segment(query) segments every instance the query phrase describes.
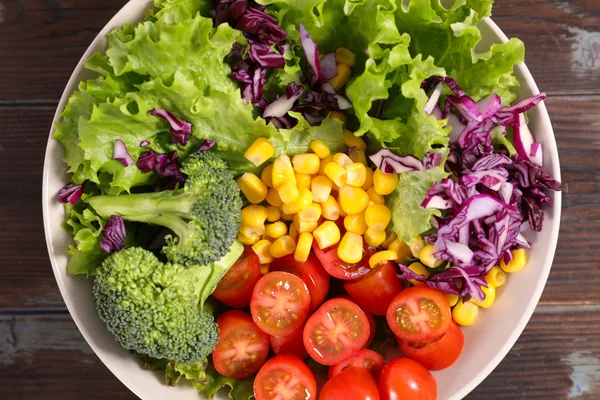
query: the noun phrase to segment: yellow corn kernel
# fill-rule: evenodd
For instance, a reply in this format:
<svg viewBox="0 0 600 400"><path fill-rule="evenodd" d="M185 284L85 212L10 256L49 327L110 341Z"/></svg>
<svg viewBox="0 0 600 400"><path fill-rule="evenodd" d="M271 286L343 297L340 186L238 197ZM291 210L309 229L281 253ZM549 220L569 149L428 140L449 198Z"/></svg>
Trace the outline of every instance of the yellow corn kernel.
<svg viewBox="0 0 600 400"><path fill-rule="evenodd" d="M330 150L329 149L322 141L317 139L310 142L309 147L320 159L323 159L327 158L330 154Z"/></svg>
<svg viewBox="0 0 600 400"><path fill-rule="evenodd" d="M255 175L251 173L244 173L241 177L236 180L242 192L249 202L255 204L261 203L266 198L268 189L264 182Z"/></svg>
<svg viewBox="0 0 600 400"><path fill-rule="evenodd" d="M355 163L359 163L365 166L367 166L368 165L365 151L359 150L353 150L349 152L349 156L351 160ZM372 174L372 169L371 171L371 176Z"/></svg>
<svg viewBox="0 0 600 400"><path fill-rule="evenodd" d="M398 174L389 174L383 173L378 167L373 174L373 187L377 193L383 196L388 195L393 192L396 188L398 184Z"/></svg>
<svg viewBox="0 0 600 400"><path fill-rule="evenodd" d="M293 254L296 248L296 243L294 239L289 235L285 235L275 240L272 244L269 250L270 255L275 258L280 258L288 255Z"/></svg>
<svg viewBox="0 0 600 400"><path fill-rule="evenodd" d="M273 257L270 255L269 251L272 244L271 241L263 239L259 241L252 245L252 249L258 257L261 264L269 264L273 261Z"/></svg>
<svg viewBox="0 0 600 400"><path fill-rule="evenodd" d="M274 206L268 206L267 209L267 221L271 222L275 222L279 220L281 218L281 214L280 209Z"/></svg>
<svg viewBox="0 0 600 400"><path fill-rule="evenodd" d="M277 239L287 234L288 228L287 230L287 226L283 221L279 221L274 223L266 225L265 229L265 233L270 237L274 239Z"/></svg>
<svg viewBox="0 0 600 400"><path fill-rule="evenodd" d="M350 214L344 217L344 226L347 231L360 235L364 235L368 227L365 221L365 215L364 211L357 214Z"/></svg>
<svg viewBox="0 0 600 400"><path fill-rule="evenodd" d="M296 214L294 218L292 226L293 225L297 230L297 232L301 234L307 232L311 233L315 231L319 225L319 221L303 221L298 218L298 214Z"/></svg>
<svg viewBox="0 0 600 400"><path fill-rule="evenodd" d="M308 208L298 213L297 215L300 221L311 222L317 222L322 214L322 208L320 204L313 202Z"/></svg>
<svg viewBox="0 0 600 400"><path fill-rule="evenodd" d="M394 251L390 250L383 250L385 251L380 251L372 255L369 260L369 264L371 268L374 268L379 265L388 261L396 261L398 258L397 254Z"/></svg>
<svg viewBox="0 0 600 400"><path fill-rule="evenodd" d="M262 181L268 188L272 188L273 186L272 178L273 164L271 163L264 168L261 173L261 179Z"/></svg>
<svg viewBox="0 0 600 400"><path fill-rule="evenodd" d="M251 246L258 242L261 238L260 235L256 235L249 237L246 236L239 232L237 238L238 241L245 245Z"/></svg>
<svg viewBox="0 0 600 400"><path fill-rule="evenodd" d="M346 167L348 165L353 164L353 162L347 154L343 153L336 153L333 157L333 161L342 167Z"/></svg>
<svg viewBox="0 0 600 400"><path fill-rule="evenodd" d="M297 200L300 196L300 192L296 184L291 182L282 184L278 190L279 195L284 204L288 204L293 202Z"/></svg>
<svg viewBox="0 0 600 400"><path fill-rule="evenodd" d="M370 187L366 192L369 197L369 200L375 204L381 205L385 205L385 200L383 196L377 193L373 187Z"/></svg>
<svg viewBox="0 0 600 400"><path fill-rule="evenodd" d="M357 263L361 261L363 256L363 240L362 235L351 232L346 232L343 237L337 250L337 254L340 259L348 263Z"/></svg>
<svg viewBox="0 0 600 400"><path fill-rule="evenodd" d="M334 222L330 221L325 221L313 232L313 236L317 243L320 249L324 249L333 245L337 244L340 240L340 231L338 227Z"/></svg>
<svg viewBox="0 0 600 400"><path fill-rule="evenodd" d="M371 247L377 247L382 244L384 240L385 242L386 235L385 231L379 231L368 228L364 235L365 242Z"/></svg>
<svg viewBox="0 0 600 400"><path fill-rule="evenodd" d="M402 262L406 259L412 257L412 253L409 246L403 241L399 239L396 239L389 245L388 249L395 251L398 255L400 263L401 262Z"/></svg>
<svg viewBox="0 0 600 400"><path fill-rule="evenodd" d="M328 178L332 180L333 183L340 187L344 185L346 180L346 169L335 162L329 162L324 169L324 173Z"/></svg>
<svg viewBox="0 0 600 400"><path fill-rule="evenodd" d="M390 244L397 240L397 236L396 233L390 231L386 231L386 238L383 243L382 241L381 247L385 249L389 249Z"/></svg>
<svg viewBox="0 0 600 400"><path fill-rule="evenodd" d="M309 175L318 173L320 164L320 159L317 154L306 153L304 154L298 154L292 157L292 161L293 167L295 172Z"/></svg>
<svg viewBox="0 0 600 400"><path fill-rule="evenodd" d="M265 232L265 225L261 225L260 227L249 227L245 225L242 224L239 229L239 233L240 233L246 237L252 237L257 235L260 236L264 234Z"/></svg>
<svg viewBox="0 0 600 400"><path fill-rule="evenodd" d="M366 209L369 203L369 198L367 194L363 189L356 187L348 185L343 185L339 191L340 205L343 211L347 214L357 214Z"/></svg>
<svg viewBox="0 0 600 400"><path fill-rule="evenodd" d="M289 236L290 236L295 240L297 240L299 235L299 233L297 227L293 224L291 224L289 228Z"/></svg>
<svg viewBox="0 0 600 400"><path fill-rule="evenodd" d="M419 258L422 263L430 268L436 268L440 266L443 262L443 260L434 258L434 253L438 251L433 244L428 244L423 247L419 253Z"/></svg>
<svg viewBox="0 0 600 400"><path fill-rule="evenodd" d="M261 275L265 275L269 272L270 266L270 264L262 264L261 263L260 268Z"/></svg>
<svg viewBox="0 0 600 400"><path fill-rule="evenodd" d="M304 232L300 234L294 255L294 259L299 262L305 262L309 256L312 246L313 236L310 232Z"/></svg>
<svg viewBox="0 0 600 400"><path fill-rule="evenodd" d="M282 186L287 183L292 183L293 185L297 185L292 164L290 158L286 155L279 155L273 163L272 178L272 183L274 188L278 189Z"/></svg>
<svg viewBox="0 0 600 400"><path fill-rule="evenodd" d="M348 214L342 209L340 199L339 192L336 200L339 206L339 216L342 218L346 217Z"/></svg>
<svg viewBox="0 0 600 400"><path fill-rule="evenodd" d="M454 294L446 294L450 307L454 307L458 302L460 298L458 295Z"/></svg>
<svg viewBox="0 0 600 400"><path fill-rule="evenodd" d="M328 177L324 176L315 176L311 181L311 191L313 195L313 201L319 203L324 203L327 199L332 191L333 183Z"/></svg>
<svg viewBox="0 0 600 400"><path fill-rule="evenodd" d="M340 209L338 203L334 197L330 195L325 202L321 203L322 211L322 217L328 220L335 221L340 217L339 213Z"/></svg>
<svg viewBox="0 0 600 400"><path fill-rule="evenodd" d="M504 260L501 260L500 266L504 272L513 273L521 271L525 266L527 262L526 254L525 249L517 249L513 251L513 259L508 263L510 264L505 264Z"/></svg>
<svg viewBox="0 0 600 400"><path fill-rule="evenodd" d="M499 267L495 265L488 273L485 278L485 279L489 286L496 288L500 287L505 284L506 278L506 273Z"/></svg>
<svg viewBox="0 0 600 400"><path fill-rule="evenodd" d="M346 48L341 47L336 50L336 61L338 64L341 63L345 64L351 67L355 65L356 58L354 53L350 50Z"/></svg>
<svg viewBox="0 0 600 400"><path fill-rule="evenodd" d="M473 303L468 301L463 303L463 300L459 300L452 310L452 317L456 323L462 326L469 326L473 324L477 317L479 311L479 307Z"/></svg>
<svg viewBox="0 0 600 400"><path fill-rule="evenodd" d="M305 188L310 190L311 188L311 182L312 178L311 175L304 174L298 173L296 171L295 175L298 189L300 189Z"/></svg>
<svg viewBox="0 0 600 400"><path fill-rule="evenodd" d="M474 304L482 308L490 308L493 304L495 300L496 293L496 289L492 286L486 287L481 286L481 288L485 295L485 297L483 301L478 301L473 298L472 297L470 301Z"/></svg>
<svg viewBox="0 0 600 400"><path fill-rule="evenodd" d="M273 188L269 188L267 193L266 200L269 205L276 207L280 207L284 204L277 190Z"/></svg>
<svg viewBox="0 0 600 400"><path fill-rule="evenodd" d="M326 165L332 162L333 162L333 155L328 155L326 158L322 159L321 160L320 166L318 174L322 176L325 176L325 169Z"/></svg>
<svg viewBox="0 0 600 400"><path fill-rule="evenodd" d="M366 173L367 171L365 182L362 187L363 190L367 190L373 187L373 170L367 166Z"/></svg>
<svg viewBox="0 0 600 400"><path fill-rule="evenodd" d="M419 262L414 262L410 264L408 268L413 272L420 275L424 276L425 278L429 277L430 273L429 272L425 267L424 265ZM422 282L420 282L414 279L409 279L408 282L415 286L422 284Z"/></svg>
<svg viewBox="0 0 600 400"><path fill-rule="evenodd" d="M366 180L367 174L367 168L363 164L357 163L353 163L345 166L346 172L346 183L351 186L362 187Z"/></svg>
<svg viewBox="0 0 600 400"><path fill-rule="evenodd" d="M313 198L312 193L309 189L304 188L299 190L299 195L298 199L289 203L284 203L281 209L282 209L283 213L288 214L295 214L303 211L310 207L313 202Z"/></svg>
<svg viewBox="0 0 600 400"><path fill-rule="evenodd" d="M365 220L369 228L376 230L385 230L387 227L391 219L391 212L387 206L379 204L371 204L366 208L365 215Z"/></svg>
<svg viewBox="0 0 600 400"><path fill-rule="evenodd" d="M343 132L344 138L344 144L350 149L364 151L367 149L367 146L363 139L359 137L354 135L355 134L345 128Z"/></svg>
<svg viewBox="0 0 600 400"><path fill-rule="evenodd" d="M342 112L332 111L334 112L330 112L328 115L330 119L337 119L341 121L342 122L342 126L345 126L347 121L345 114L341 113Z"/></svg>
<svg viewBox="0 0 600 400"><path fill-rule="evenodd" d="M329 80L329 82L336 92L340 90L349 80L351 76L351 70L348 65L341 63L337 63L337 75L333 78Z"/></svg>
<svg viewBox="0 0 600 400"><path fill-rule="evenodd" d="M282 212L281 215L281 219L285 221L293 221L295 214Z"/></svg>
<svg viewBox="0 0 600 400"><path fill-rule="evenodd" d="M241 214L242 217L241 224L253 228L259 228L264 225L265 221L267 217L267 211L264 206L256 205L250 205L242 209Z"/></svg>
<svg viewBox="0 0 600 400"><path fill-rule="evenodd" d="M246 151L243 156L258 167L269 159L274 155L275 150L273 145L270 141L265 138L257 138L253 143Z"/></svg>
<svg viewBox="0 0 600 400"><path fill-rule="evenodd" d="M426 243L425 242L421 237L422 236L417 236L408 244L413 257L418 258L419 258L421 250L425 247Z"/></svg>

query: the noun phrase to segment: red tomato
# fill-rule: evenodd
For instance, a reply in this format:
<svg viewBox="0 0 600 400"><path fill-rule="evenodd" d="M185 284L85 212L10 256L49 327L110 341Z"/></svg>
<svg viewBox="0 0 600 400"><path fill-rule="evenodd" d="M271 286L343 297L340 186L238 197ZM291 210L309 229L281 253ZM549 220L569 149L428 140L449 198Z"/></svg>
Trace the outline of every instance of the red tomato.
<svg viewBox="0 0 600 400"><path fill-rule="evenodd" d="M365 347L369 347L374 339L376 334L376 323L373 314L372 314L361 307L362 310L365 314L366 315L369 322L370 332L369 337L367 341L364 346ZM343 298L353 302L355 301L348 295L346 293L345 295L335 296L338 298Z"/></svg>
<svg viewBox="0 0 600 400"><path fill-rule="evenodd" d="M419 343L410 343L403 340L398 340L402 352L409 358L420 363L429 370L440 370L448 367L455 363L462 351L464 346L464 336L459 326L453 321L451 321L449 330L441 337L431 342Z"/></svg>
<svg viewBox="0 0 600 400"><path fill-rule="evenodd" d="M347 263L340 259L337 254L338 245L329 247L324 250L320 249L316 242L315 242L313 246L314 251L323 266L324 269L333 277L344 280L353 280L358 279L370 272L369 260L372 255L376 252L376 248L370 248L365 244L363 248L363 257L360 262L353 264Z"/></svg>
<svg viewBox="0 0 600 400"><path fill-rule="evenodd" d="M307 286L311 295L311 303L310 312L314 311L326 298L330 287L330 276L323 268L318 258L311 252L307 260L303 263L296 261L292 255L277 259L272 262L270 267L270 271L282 271L291 273L301 278Z"/></svg>
<svg viewBox="0 0 600 400"><path fill-rule="evenodd" d="M261 278L255 286L250 304L250 310L254 320L261 330L273 336L285 336L301 328L308 315L311 299L309 291L305 283L298 277L289 273L277 271L268 273Z"/></svg>
<svg viewBox="0 0 600 400"><path fill-rule="evenodd" d="M274 357L265 363L260 370L254 380L254 393L257 400L280 400L313 399L316 397L317 389L315 378L312 372L304 362L295 356L289 355L279 355Z"/></svg>
<svg viewBox="0 0 600 400"><path fill-rule="evenodd" d="M289 335L283 336L270 336L270 342L271 348L276 355L281 355L288 354L293 355L301 359L308 357L308 354L304 346L303 337L303 329L299 329L293 333Z"/></svg>
<svg viewBox="0 0 600 400"><path fill-rule="evenodd" d="M441 336L448 330L451 319L451 313L448 301L446 295L442 292L436 289L430 288L424 285L419 285L404 290L398 294L392 301L387 311L386 317L389 327L398 338L411 342L424 342L429 341Z"/></svg>
<svg viewBox="0 0 600 400"><path fill-rule="evenodd" d="M310 356L316 361L325 365L335 365L347 358L364 346L368 339L370 334L369 322L364 312L354 303L345 299L335 298L325 302L308 320L304 328L303 337L305 347Z"/></svg>
<svg viewBox="0 0 600 400"><path fill-rule="evenodd" d="M386 315L387 309L393 299L403 288L403 283L398 277L398 271L394 263L388 262L375 268L362 278L356 281L348 281L344 283L344 288L356 302L360 306L373 314L381 316Z"/></svg>
<svg viewBox="0 0 600 400"><path fill-rule="evenodd" d="M353 366L365 368L377 381L385 364L384 358L376 352L368 349L362 349L342 362L329 368L329 377L330 379L338 375L348 368Z"/></svg>
<svg viewBox="0 0 600 400"><path fill-rule="evenodd" d="M221 302L231 307L236 308L248 307L254 287L262 275L260 271L260 262L258 257L250 247L246 245L244 252L226 274L222 277L212 295Z"/></svg>
<svg viewBox="0 0 600 400"><path fill-rule="evenodd" d="M351 366L336 376L330 379L323 387L318 400L380 400L376 381L367 370L359 367Z"/></svg>
<svg viewBox="0 0 600 400"><path fill-rule="evenodd" d="M260 330L249 315L241 311L231 310L221 315L216 322L219 328L219 340L215 349L212 354L212 357L215 368L221 375L232 378L243 378L254 374L264 363L267 357L269 350L269 336Z"/></svg>
<svg viewBox="0 0 600 400"><path fill-rule="evenodd" d="M389 362L383 369L379 381L379 392L382 400L396 400L400 399L421 400L435 400L437 396L437 385L435 379L427 369L420 364L412 360L405 358L399 358Z"/></svg>

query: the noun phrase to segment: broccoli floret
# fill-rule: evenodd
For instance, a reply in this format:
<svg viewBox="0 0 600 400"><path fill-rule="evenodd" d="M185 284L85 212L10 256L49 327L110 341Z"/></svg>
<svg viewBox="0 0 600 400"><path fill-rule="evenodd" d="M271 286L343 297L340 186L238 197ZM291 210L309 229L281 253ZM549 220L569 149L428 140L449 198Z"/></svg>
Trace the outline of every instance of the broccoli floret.
<svg viewBox="0 0 600 400"><path fill-rule="evenodd" d="M201 362L213 351L218 339L218 328L212 315L202 311L198 306L212 293L218 282L215 276L221 277L235 262L243 251L243 246L235 240L229 253L217 263L208 266L188 268L172 263L163 264L149 251L135 246L112 254L104 262L97 272L93 288L93 293L100 317L107 325L109 330L124 348L152 358L174 360L185 363Z"/></svg>
<svg viewBox="0 0 600 400"><path fill-rule="evenodd" d="M218 260L226 254L237 235L241 219L242 202L239 188L225 162L211 152L191 154L184 162L181 169L188 176L187 181L183 188L151 193L130 194L115 196L106 195L90 197L87 201L101 217L108 218L112 215L119 215L126 220L160 225L170 229L176 236L166 236L166 246L162 249L169 261L185 265L208 265Z"/></svg>

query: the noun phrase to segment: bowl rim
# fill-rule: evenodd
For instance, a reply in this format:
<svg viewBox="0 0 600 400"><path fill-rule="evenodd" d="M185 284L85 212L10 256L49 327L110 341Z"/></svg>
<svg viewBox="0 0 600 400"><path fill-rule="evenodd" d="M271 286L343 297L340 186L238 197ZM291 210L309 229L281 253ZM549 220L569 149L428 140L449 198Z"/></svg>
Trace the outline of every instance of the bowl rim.
<svg viewBox="0 0 600 400"><path fill-rule="evenodd" d="M67 290L58 269L66 267L57 261L53 247L48 204L56 197L54 193L49 193L51 146L54 139L55 125L64 109L71 94L75 91L80 80L79 76L84 69L84 63L93 53L99 41L103 40L108 32L114 29L115 22L123 12L129 9L135 10L145 6L151 6L152 0L132 0L125 4L105 25L89 45L74 69L68 81L62 94L53 118L45 151L42 184L42 206L44 231L48 253L54 274L59 290L71 317L87 343L102 362L130 391L140 398L144 398L104 353L92 337L83 320L75 312L74 300ZM509 352L522 333L530 319L538 303L546 284L552 266L557 245L561 219L562 199L562 192L556 192L553 207L546 213L551 213L554 223L549 228L549 235L548 248L546 260L536 285L532 290L530 300L519 320L517 326L492 359L459 390L450 400L457 400L463 398L478 386L499 364ZM550 155L552 168L550 172L557 180L561 180L559 157L554 133L546 107L543 101L537 105L538 112L544 125L548 127L549 145L548 151ZM519 72L522 77L521 86L527 86L533 94L540 92L525 62L515 66L515 72ZM507 37L491 18L487 17L479 23L486 25L503 42L508 42Z"/></svg>

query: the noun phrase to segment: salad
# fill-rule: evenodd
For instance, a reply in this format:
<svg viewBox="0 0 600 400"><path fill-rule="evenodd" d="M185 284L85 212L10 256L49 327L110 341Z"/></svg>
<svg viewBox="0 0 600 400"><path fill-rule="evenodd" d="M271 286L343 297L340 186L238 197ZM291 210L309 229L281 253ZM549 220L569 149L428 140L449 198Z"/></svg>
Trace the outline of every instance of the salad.
<svg viewBox="0 0 600 400"><path fill-rule="evenodd" d="M57 195L65 208L65 228L75 239L69 250L68 273L93 278L93 294L100 318L121 345L134 354L146 368L164 371L166 384L189 382L207 399L226 386L231 399L436 399L436 381L429 371L447 368L459 358L464 345L462 329L475 323L478 313L494 304L498 287L527 264L527 232L543 229L544 207L551 206L550 190L561 190L561 184L543 171L543 149L527 128L527 112L545 98L545 93L517 101L514 66L524 60L524 44L515 38L479 53L476 48L482 36L476 25L491 13L492 0L457 1L446 7L438 0L413 0L397 3L387 0L157 0L143 22L110 32L106 54L95 53L84 65L99 76L80 83L57 123L55 137L64 145L70 181ZM388 349L398 346L404 356L392 360Z"/></svg>

